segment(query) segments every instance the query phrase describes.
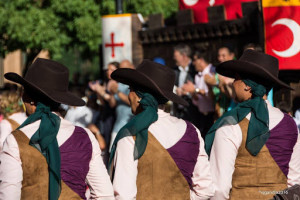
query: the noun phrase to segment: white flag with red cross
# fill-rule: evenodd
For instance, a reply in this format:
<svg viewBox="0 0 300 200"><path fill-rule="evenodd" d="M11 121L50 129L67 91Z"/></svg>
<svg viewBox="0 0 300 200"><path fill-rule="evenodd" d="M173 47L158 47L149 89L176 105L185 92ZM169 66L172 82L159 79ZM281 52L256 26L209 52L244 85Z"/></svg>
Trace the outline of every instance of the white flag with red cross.
<svg viewBox="0 0 300 200"><path fill-rule="evenodd" d="M104 63L104 68L107 68L108 63L116 61L120 62L125 59L126 59L132 62L132 21L131 14L119 14L117 15L107 15L102 17L102 43Z"/></svg>

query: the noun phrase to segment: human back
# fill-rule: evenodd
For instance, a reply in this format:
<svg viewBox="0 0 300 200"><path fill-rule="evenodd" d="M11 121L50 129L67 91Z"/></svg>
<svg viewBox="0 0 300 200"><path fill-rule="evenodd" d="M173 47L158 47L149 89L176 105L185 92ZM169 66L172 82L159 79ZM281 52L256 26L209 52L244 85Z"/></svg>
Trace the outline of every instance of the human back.
<svg viewBox="0 0 300 200"><path fill-rule="evenodd" d="M94 136L86 129L74 126L73 124L61 118L61 125L58 132L57 139L60 151L61 161L60 171L62 179L62 192L59 199L66 199L71 198L65 195L67 194L72 195L79 199L84 199L86 191L88 185L84 182L90 179L87 175L90 169L89 166L93 153L97 147ZM20 149L20 156L23 168L22 194L21 195L22 199L30 199L32 197L38 197L34 195L42 195L37 193L33 190L43 185L46 187L38 191L45 191L45 198L48 199L48 167L47 163L43 156L34 148L29 145L29 138L31 138L40 125L40 121L37 121L16 131L14 131L12 135L8 140L12 140L12 136L15 138ZM30 180L35 178L36 182L35 183ZM7 141L11 144L12 144L12 141Z"/></svg>
<svg viewBox="0 0 300 200"><path fill-rule="evenodd" d="M217 66L217 72L223 75L235 78L233 85L236 95L236 99L239 103L236 107L219 118L209 131L206 137L206 150L210 156L210 160L214 182L217 188L213 199L261 199L272 198L274 194L270 191L280 192L288 186L299 184L300 168L298 167L300 150L298 135L296 126L291 117L282 113L279 109L275 108L266 100L268 91L275 85L290 89L292 88L278 79L278 60L271 56L251 50L246 50L239 60L225 62Z"/></svg>
<svg viewBox="0 0 300 200"><path fill-rule="evenodd" d="M121 69L117 70L112 74L112 78L130 86L129 100L132 112L135 116L119 131L112 147L112 151L111 162L113 166L113 186L117 199L186 199L202 198L207 199L213 195L214 190L211 177L207 155L204 150L204 143L199 131L194 125L189 122L172 116L164 111L164 104L169 100L179 104L187 106L187 102L172 92L175 80L175 75L172 70L162 65L145 60L135 70L129 69Z"/></svg>
<svg viewBox="0 0 300 200"><path fill-rule="evenodd" d="M267 191L280 191L284 189L289 185L291 185L291 180L296 178L293 172L289 173L289 167L293 167L293 161L290 163L294 147L297 141L298 134L295 128L295 125L291 117L286 114L284 114L278 109L271 106L268 101L268 110L270 118L269 119L270 136L265 144L262 148L257 156L253 156L247 151L246 147L247 131L249 124L249 117L246 118L238 124L242 133L238 135L238 140L242 140L239 146L235 163L235 168L232 179L232 189L230 193L230 199L257 199L271 198L275 195L272 193L267 193ZM256 191L258 187L260 191ZM252 172L256 171L256 173Z"/></svg>
<svg viewBox="0 0 300 200"><path fill-rule="evenodd" d="M77 199L86 199L86 188L89 187L91 192L91 198L96 198L105 197L108 199L113 199L112 187L107 173L101 157L101 151L97 141L90 131L73 125L69 122L61 117L59 113L59 107L61 103L73 106L82 106L86 103L80 98L68 91L68 69L60 63L45 59L37 59L29 69L24 78L14 73L9 73L5 74L6 78L22 85L25 89L22 97L26 109L26 113L29 117L20 125L16 131L7 138L3 148L4 154L0 154L2 163L0 171L2 179L0 187L1 191L5 188L0 195L0 199L48 199L55 200L60 198L67 199L73 197ZM42 186L43 189L37 189Z"/></svg>

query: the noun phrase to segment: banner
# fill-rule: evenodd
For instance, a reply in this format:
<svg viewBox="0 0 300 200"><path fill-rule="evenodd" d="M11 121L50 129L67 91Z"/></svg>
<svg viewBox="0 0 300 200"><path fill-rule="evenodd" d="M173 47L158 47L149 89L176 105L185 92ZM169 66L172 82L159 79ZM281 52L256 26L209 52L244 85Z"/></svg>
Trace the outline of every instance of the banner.
<svg viewBox="0 0 300 200"><path fill-rule="evenodd" d="M132 62L132 14L119 14L117 15L107 15L102 17L102 44L104 59L104 69L108 68L107 67L108 63L115 61L120 62L125 59L126 59Z"/></svg>
<svg viewBox="0 0 300 200"><path fill-rule="evenodd" d="M179 0L179 8L180 10L185 9L191 9L193 10L195 23L208 23L208 16L207 7L211 6L215 6L224 5L225 10L225 14L226 20L232 20L240 18L242 18L242 5L241 7L242 2L248 2L259 1L257 0Z"/></svg>
<svg viewBox="0 0 300 200"><path fill-rule="evenodd" d="M275 57L279 59L279 70L299 70L300 68L300 8L300 0L275 0L263 0L262 2L264 19L265 29L265 45L266 53Z"/></svg>
<svg viewBox="0 0 300 200"><path fill-rule="evenodd" d="M209 0L179 0L179 9L182 10L187 9L191 9L193 10L194 18L195 23L207 23L208 21L208 17L207 8L209 5Z"/></svg>

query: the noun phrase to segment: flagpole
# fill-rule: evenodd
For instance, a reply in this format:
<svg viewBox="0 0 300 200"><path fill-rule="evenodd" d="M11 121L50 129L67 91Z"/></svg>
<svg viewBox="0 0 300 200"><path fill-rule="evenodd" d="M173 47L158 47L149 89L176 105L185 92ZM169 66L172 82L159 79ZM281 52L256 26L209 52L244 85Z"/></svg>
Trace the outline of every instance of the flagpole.
<svg viewBox="0 0 300 200"><path fill-rule="evenodd" d="M123 4L122 0L117 0L115 1L116 3L116 14L122 14L123 12L123 5L121 4Z"/></svg>
<svg viewBox="0 0 300 200"><path fill-rule="evenodd" d="M262 3L263 0L259 0L258 10L259 10L258 22L259 30L258 28L259 34L259 41L260 45L263 49L263 52L265 52L265 28L264 24L263 9L262 5L263 1Z"/></svg>

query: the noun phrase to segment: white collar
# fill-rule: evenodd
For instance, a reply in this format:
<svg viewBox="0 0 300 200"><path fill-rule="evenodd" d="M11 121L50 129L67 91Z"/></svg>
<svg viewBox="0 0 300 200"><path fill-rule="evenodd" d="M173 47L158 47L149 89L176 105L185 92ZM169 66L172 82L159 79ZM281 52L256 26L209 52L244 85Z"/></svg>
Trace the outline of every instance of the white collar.
<svg viewBox="0 0 300 200"><path fill-rule="evenodd" d="M184 68L181 66L178 67L179 70L182 71L188 72L189 70L189 65Z"/></svg>
<svg viewBox="0 0 300 200"><path fill-rule="evenodd" d="M211 64L207 65L207 67L201 72L205 73L210 71L212 64Z"/></svg>
<svg viewBox="0 0 300 200"><path fill-rule="evenodd" d="M159 118L164 117L170 116L170 114L161 109L160 110L159 108L157 113Z"/></svg>

